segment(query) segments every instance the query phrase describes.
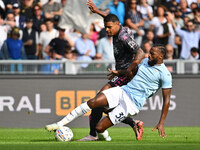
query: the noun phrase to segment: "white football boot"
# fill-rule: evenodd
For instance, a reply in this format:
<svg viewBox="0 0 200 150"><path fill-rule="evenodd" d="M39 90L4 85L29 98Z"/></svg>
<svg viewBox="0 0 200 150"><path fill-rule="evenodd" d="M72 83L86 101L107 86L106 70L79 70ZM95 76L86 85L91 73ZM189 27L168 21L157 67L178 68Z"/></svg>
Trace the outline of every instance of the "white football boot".
<svg viewBox="0 0 200 150"><path fill-rule="evenodd" d="M60 126L56 123L54 123L52 124L47 125L46 124L45 129L49 131L53 131L57 130Z"/></svg>

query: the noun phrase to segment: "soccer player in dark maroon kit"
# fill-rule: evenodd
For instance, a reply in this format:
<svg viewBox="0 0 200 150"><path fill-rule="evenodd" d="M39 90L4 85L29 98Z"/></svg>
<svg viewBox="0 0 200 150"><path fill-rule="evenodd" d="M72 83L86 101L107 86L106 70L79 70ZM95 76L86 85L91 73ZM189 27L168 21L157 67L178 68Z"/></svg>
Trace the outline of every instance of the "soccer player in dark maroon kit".
<svg viewBox="0 0 200 150"><path fill-rule="evenodd" d="M134 34L129 28L121 26L117 17L113 14L106 15L98 9L92 1L93 0L88 0L87 4L90 10L94 13L96 13L100 15L104 18L104 23L106 31L107 36L112 37L113 37L113 44L114 54L116 66L115 65L116 70L125 70L130 71L132 75L130 76L113 76L109 77L109 82L101 89L99 93L102 91L112 87L125 85L126 84L132 79L133 75L132 71L131 70L137 69L138 64L139 64L144 57L144 53L143 51L135 41L134 38ZM96 126L99 121L102 117L102 113L104 112L104 108L96 108L92 110L92 111L89 118L90 118L90 134L83 138L79 140L82 141L89 141L98 140L97 134L96 131ZM142 139L143 129L143 122L134 120L132 118L128 117L123 122L123 123L128 124L132 127L135 132L136 136L137 141L138 140ZM105 133L105 137L104 135L105 140L110 141L111 139L109 135L108 137L108 133Z"/></svg>

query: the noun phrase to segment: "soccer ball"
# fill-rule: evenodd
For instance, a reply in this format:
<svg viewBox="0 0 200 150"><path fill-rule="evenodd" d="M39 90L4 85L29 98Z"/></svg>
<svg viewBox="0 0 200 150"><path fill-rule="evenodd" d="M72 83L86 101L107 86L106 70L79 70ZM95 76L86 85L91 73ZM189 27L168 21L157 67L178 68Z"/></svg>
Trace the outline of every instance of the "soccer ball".
<svg viewBox="0 0 200 150"><path fill-rule="evenodd" d="M68 127L65 126L58 128L55 133L55 139L59 141L71 141L73 137L73 133L71 129Z"/></svg>

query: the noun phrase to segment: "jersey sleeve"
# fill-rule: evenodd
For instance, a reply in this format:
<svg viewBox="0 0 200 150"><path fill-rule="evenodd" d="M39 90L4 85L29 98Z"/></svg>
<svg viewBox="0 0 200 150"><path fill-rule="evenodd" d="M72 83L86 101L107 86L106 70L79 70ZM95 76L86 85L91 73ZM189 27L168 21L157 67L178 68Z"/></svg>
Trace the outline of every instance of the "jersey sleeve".
<svg viewBox="0 0 200 150"><path fill-rule="evenodd" d="M131 30L127 28L126 27L126 32L123 32L120 36L121 41L128 47L128 50L133 51L135 54L136 52L139 48L140 48L138 44L136 42L134 38L134 32Z"/></svg>
<svg viewBox="0 0 200 150"><path fill-rule="evenodd" d="M163 89L172 88L172 78L171 74L168 70L164 72L162 76L162 86L161 86Z"/></svg>

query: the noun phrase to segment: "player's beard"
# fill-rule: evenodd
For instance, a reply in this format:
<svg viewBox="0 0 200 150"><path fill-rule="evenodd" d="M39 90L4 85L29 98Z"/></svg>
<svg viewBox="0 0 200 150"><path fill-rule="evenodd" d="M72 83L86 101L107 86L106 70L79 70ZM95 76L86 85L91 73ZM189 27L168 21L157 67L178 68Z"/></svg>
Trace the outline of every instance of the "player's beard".
<svg viewBox="0 0 200 150"><path fill-rule="evenodd" d="M153 60L149 60L148 63L150 66L155 66L153 65L157 64L158 60L154 59Z"/></svg>
<svg viewBox="0 0 200 150"><path fill-rule="evenodd" d="M108 37L112 37L113 36L112 33L108 32L106 33Z"/></svg>

